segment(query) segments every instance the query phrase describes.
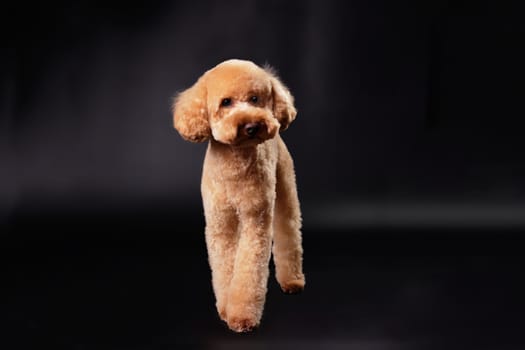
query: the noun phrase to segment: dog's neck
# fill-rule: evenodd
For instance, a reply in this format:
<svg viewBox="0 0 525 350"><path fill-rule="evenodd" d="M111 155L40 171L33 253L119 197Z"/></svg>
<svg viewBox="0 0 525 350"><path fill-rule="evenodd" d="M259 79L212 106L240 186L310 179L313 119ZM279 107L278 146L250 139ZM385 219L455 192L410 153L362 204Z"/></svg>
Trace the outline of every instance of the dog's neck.
<svg viewBox="0 0 525 350"><path fill-rule="evenodd" d="M267 149L266 151L268 141L260 144L244 147L240 147L223 144L213 140L209 142L208 154L214 162L218 162L221 164L217 164L217 169L221 169L223 177L235 179L241 176L246 176L247 172L255 171L259 168L256 164L262 164L267 157Z"/></svg>
<svg viewBox="0 0 525 350"><path fill-rule="evenodd" d="M251 145L247 146L236 146L224 144L212 139L210 142L210 149L220 152L225 155L229 155L236 158L240 160L243 159L251 159L257 156L258 149L262 144Z"/></svg>
<svg viewBox="0 0 525 350"><path fill-rule="evenodd" d="M267 178L271 177L268 172L271 173L275 166L277 159L277 146L276 139L272 138L260 144L247 147L237 147L220 143L216 141L210 141L206 156L206 162L207 166L213 168L216 173L214 176L225 181L254 180L266 177Z"/></svg>

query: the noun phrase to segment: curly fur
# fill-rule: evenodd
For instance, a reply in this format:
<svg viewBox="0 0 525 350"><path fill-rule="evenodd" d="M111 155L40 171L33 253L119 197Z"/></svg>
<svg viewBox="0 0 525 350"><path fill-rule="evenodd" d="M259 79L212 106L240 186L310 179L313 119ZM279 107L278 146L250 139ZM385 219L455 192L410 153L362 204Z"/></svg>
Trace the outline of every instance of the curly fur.
<svg viewBox="0 0 525 350"><path fill-rule="evenodd" d="M205 233L217 309L220 316L232 330L239 332L249 331L259 324L264 306L269 270L268 265L273 245L273 256L276 268L276 278L285 293L298 293L304 288L305 280L302 268L301 217L293 161L278 132L287 128L296 116L293 98L289 91L269 67L262 68L248 61L228 60L208 71L191 87L177 96L174 105L174 126L184 139L194 142L209 141L203 168L201 190L206 221ZM248 130L250 125L257 125L256 132Z"/></svg>

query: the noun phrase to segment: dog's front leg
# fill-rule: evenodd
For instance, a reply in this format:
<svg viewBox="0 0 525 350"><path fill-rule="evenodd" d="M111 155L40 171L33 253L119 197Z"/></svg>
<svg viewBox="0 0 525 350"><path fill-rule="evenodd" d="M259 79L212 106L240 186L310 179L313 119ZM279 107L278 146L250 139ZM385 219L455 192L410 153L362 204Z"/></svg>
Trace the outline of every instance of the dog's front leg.
<svg viewBox="0 0 525 350"><path fill-rule="evenodd" d="M222 186L218 186L216 181L213 180L214 176L210 176L206 162L201 186L204 210L206 219L206 239L209 263L211 268L213 289L216 299L216 304L218 312L222 320L226 321L226 309L229 287L233 273L234 260L237 248L238 234L238 218L235 209L229 205L227 199L228 197Z"/></svg>
<svg viewBox="0 0 525 350"><path fill-rule="evenodd" d="M226 321L226 307L228 300L228 291L233 272L233 266L237 243L237 217L234 211L228 208L222 208L219 206L205 205L206 221L206 239L209 263L212 271L212 280L213 288L216 299L216 304L218 312L222 320Z"/></svg>
<svg viewBox="0 0 525 350"><path fill-rule="evenodd" d="M267 288L269 269L268 265L271 252L272 232L273 202L272 205L265 205L258 209L240 210L240 218L241 230L236 253L233 275L229 290L227 309L227 323L232 330L239 332L250 331L258 325L262 316Z"/></svg>

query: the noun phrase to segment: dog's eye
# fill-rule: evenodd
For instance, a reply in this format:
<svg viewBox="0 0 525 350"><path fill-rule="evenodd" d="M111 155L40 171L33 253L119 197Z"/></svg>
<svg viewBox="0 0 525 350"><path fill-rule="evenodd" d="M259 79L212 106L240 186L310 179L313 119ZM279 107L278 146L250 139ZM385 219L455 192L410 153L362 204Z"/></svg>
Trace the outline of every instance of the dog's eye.
<svg viewBox="0 0 525 350"><path fill-rule="evenodd" d="M256 95L252 96L249 99L250 102L254 104L255 104L259 101L258 96L254 96Z"/></svg>
<svg viewBox="0 0 525 350"><path fill-rule="evenodd" d="M223 99L222 99L220 104L222 107L226 107L231 105L231 98L225 98Z"/></svg>

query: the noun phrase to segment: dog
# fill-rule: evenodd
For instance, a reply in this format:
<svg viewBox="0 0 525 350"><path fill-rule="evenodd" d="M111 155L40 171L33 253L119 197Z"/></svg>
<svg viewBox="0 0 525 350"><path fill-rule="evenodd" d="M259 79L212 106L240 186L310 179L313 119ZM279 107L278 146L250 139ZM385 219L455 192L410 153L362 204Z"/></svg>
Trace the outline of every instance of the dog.
<svg viewBox="0 0 525 350"><path fill-rule="evenodd" d="M201 191L206 222L205 235L209 262L212 272L212 283L219 315L232 331L241 332L251 331L259 325L264 307L269 271L269 261L272 251L276 272L276 279L285 293L299 293L305 288L305 278L302 268L301 214L297 191L293 161L280 135L294 120L297 114L293 96L270 67L260 67L249 61L233 59L221 63L204 73L194 85L176 96L173 106L174 127L184 139L193 142L209 141L202 172Z"/></svg>

